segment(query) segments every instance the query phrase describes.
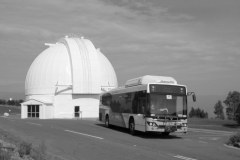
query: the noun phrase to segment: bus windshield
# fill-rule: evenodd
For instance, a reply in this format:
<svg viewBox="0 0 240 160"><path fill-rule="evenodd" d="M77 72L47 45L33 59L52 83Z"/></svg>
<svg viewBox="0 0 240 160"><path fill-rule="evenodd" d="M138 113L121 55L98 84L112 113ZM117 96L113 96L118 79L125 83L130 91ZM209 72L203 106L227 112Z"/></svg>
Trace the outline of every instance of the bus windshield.
<svg viewBox="0 0 240 160"><path fill-rule="evenodd" d="M182 116L187 114L187 107L186 96L182 95L170 95L154 94L150 94L150 113L159 116L166 116L168 115L182 117Z"/></svg>

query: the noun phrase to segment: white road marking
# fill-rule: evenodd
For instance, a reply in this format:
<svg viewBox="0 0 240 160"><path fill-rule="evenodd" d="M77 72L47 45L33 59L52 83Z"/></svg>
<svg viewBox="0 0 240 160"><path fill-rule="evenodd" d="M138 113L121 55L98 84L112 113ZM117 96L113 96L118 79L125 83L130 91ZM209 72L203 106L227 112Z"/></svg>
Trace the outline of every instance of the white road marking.
<svg viewBox="0 0 240 160"><path fill-rule="evenodd" d="M72 133L81 135L90 137L98 139L102 139L101 140L105 138L100 137L87 134L74 131L68 130L64 130L64 131Z"/></svg>
<svg viewBox="0 0 240 160"><path fill-rule="evenodd" d="M199 139L205 140L209 140L216 141L220 139L220 137L199 137Z"/></svg>
<svg viewBox="0 0 240 160"><path fill-rule="evenodd" d="M43 126L41 124L29 122L25 122L28 124L40 126Z"/></svg>
<svg viewBox="0 0 240 160"><path fill-rule="evenodd" d="M207 144L208 142L203 141L199 141L199 143L202 143Z"/></svg>
<svg viewBox="0 0 240 160"><path fill-rule="evenodd" d="M189 131L194 132L200 132L205 133L216 134L227 135L231 135L235 133L233 132L225 131L215 130L203 129L189 128Z"/></svg>
<svg viewBox="0 0 240 160"><path fill-rule="evenodd" d="M173 157L186 160L197 160L197 159L186 157L179 155L175 155L177 156L173 156Z"/></svg>

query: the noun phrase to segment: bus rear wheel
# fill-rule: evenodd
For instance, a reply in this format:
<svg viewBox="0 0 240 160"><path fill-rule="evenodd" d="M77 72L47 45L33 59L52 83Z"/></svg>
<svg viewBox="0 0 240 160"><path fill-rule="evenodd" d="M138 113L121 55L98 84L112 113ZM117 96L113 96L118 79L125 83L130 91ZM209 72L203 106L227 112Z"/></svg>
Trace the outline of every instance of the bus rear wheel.
<svg viewBox="0 0 240 160"><path fill-rule="evenodd" d="M110 116L106 115L105 120L105 125L108 129L110 126L109 121L109 117Z"/></svg>
<svg viewBox="0 0 240 160"><path fill-rule="evenodd" d="M135 124L133 119L130 119L129 126L129 131L131 135L135 135Z"/></svg>

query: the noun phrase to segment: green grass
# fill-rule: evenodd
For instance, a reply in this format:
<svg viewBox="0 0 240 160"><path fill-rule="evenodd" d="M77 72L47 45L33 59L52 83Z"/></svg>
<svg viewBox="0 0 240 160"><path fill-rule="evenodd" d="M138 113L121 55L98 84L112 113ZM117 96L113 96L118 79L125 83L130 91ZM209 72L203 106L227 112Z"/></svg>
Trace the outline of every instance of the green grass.
<svg viewBox="0 0 240 160"><path fill-rule="evenodd" d="M188 125L191 129L191 127L194 128L211 129L215 130L232 131L234 132L238 130L236 129L240 129L240 125L235 121L231 120L227 120L213 119L205 119L193 118L189 118L188 121Z"/></svg>
<svg viewBox="0 0 240 160"><path fill-rule="evenodd" d="M21 107L19 106L12 106L4 105L0 105L0 115L3 115L5 113L10 113L10 115L22 114L21 113Z"/></svg>
<svg viewBox="0 0 240 160"><path fill-rule="evenodd" d="M232 120L228 120L214 119L208 119L192 118L188 118L189 123L197 124L202 125L223 125L227 124L232 125L237 125L237 124L236 122Z"/></svg>

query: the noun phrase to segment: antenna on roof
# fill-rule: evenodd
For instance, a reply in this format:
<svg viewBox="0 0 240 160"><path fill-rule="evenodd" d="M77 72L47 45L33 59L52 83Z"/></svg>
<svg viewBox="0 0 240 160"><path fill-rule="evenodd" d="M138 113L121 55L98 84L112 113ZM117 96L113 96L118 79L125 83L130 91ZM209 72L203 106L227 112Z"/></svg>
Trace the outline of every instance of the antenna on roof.
<svg viewBox="0 0 240 160"><path fill-rule="evenodd" d="M50 43L46 43L43 45L48 46L50 47L56 45L51 43Z"/></svg>

